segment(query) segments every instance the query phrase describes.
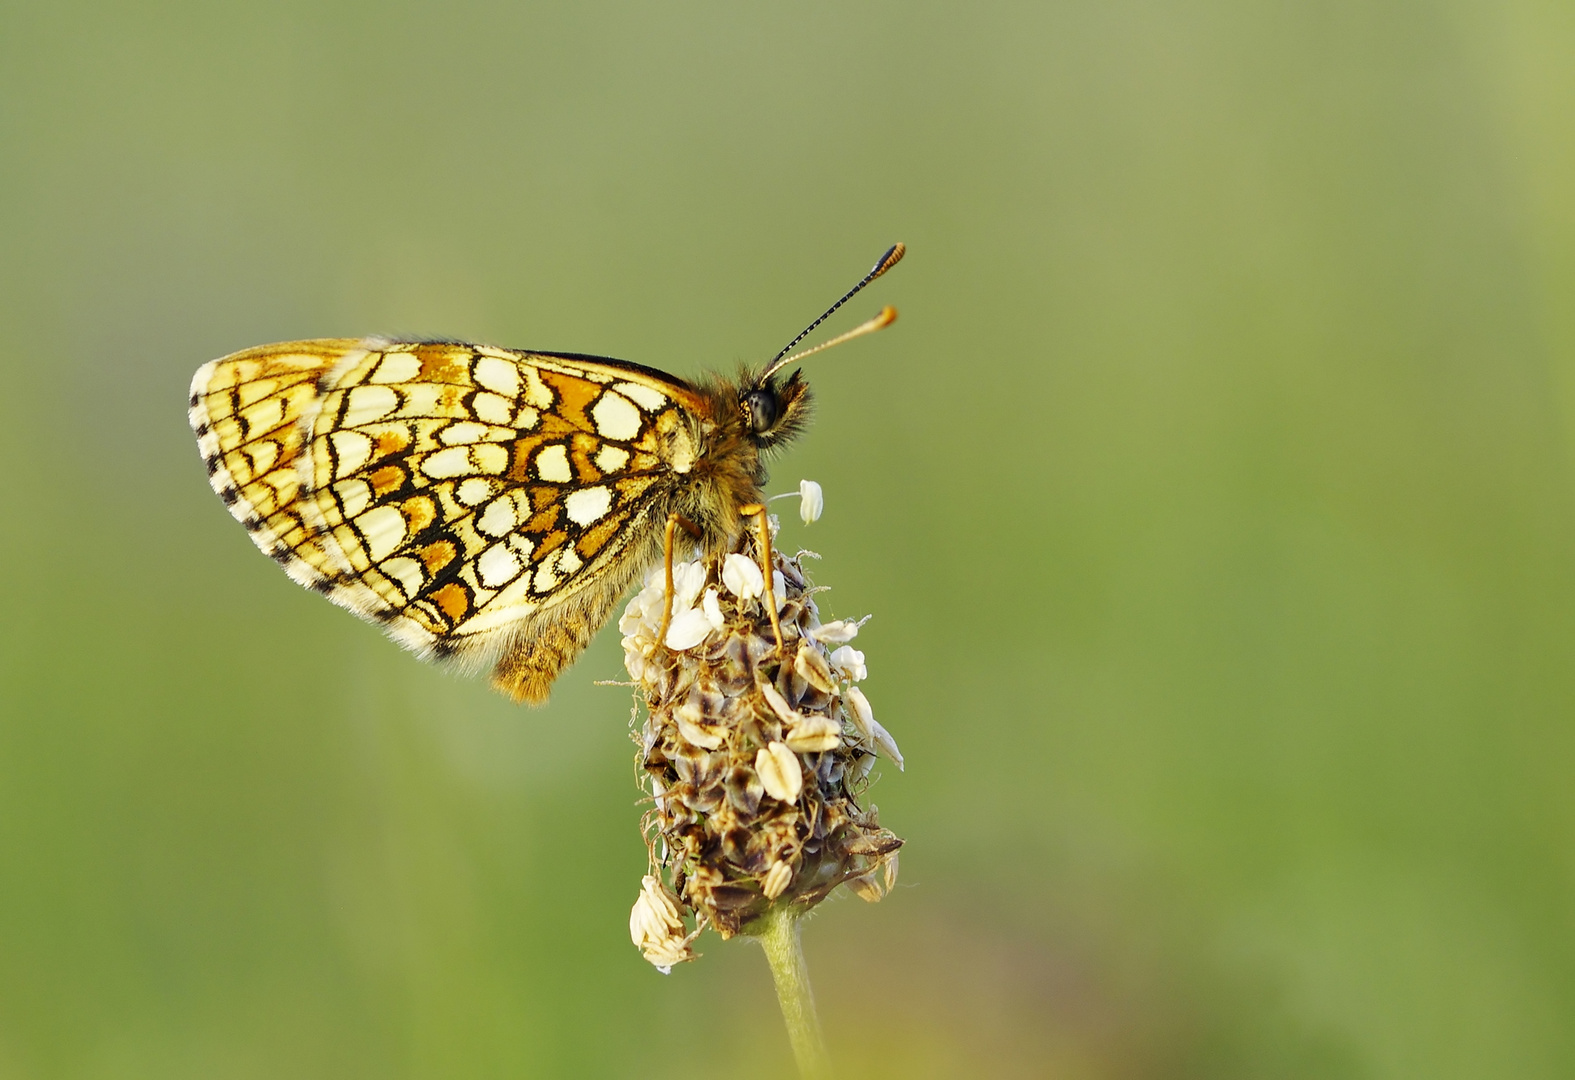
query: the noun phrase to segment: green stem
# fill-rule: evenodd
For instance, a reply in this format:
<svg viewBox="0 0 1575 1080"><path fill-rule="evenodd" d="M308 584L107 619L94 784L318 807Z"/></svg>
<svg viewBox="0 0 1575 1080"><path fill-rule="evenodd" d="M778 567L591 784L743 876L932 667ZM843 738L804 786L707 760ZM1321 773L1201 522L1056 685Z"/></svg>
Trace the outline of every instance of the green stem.
<svg viewBox="0 0 1575 1080"><path fill-rule="evenodd" d="M806 1080L829 1080L832 1072L819 1024L800 940L799 917L784 906L768 911L751 929L760 942L770 966L783 1016L801 1076Z"/></svg>

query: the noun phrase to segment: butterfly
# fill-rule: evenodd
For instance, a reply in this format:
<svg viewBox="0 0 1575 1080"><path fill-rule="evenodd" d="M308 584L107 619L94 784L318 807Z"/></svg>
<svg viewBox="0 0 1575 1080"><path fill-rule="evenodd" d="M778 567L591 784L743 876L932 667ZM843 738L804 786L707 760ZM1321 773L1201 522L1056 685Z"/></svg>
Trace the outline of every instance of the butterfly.
<svg viewBox="0 0 1575 1080"><path fill-rule="evenodd" d="M555 679L583 650L631 584L664 558L670 579L674 545L688 540L710 553L728 548L753 521L768 586L771 566L764 505L765 459L803 431L812 399L800 370L778 377L786 364L891 323L894 308L821 345L790 356L797 343L906 253L898 243L849 291L761 369L690 381L631 362L579 354L514 350L448 340L324 339L258 346L209 362L193 376L188 415L214 491L256 542L294 580L373 623L421 657L492 669L492 685L518 702L542 703Z"/></svg>

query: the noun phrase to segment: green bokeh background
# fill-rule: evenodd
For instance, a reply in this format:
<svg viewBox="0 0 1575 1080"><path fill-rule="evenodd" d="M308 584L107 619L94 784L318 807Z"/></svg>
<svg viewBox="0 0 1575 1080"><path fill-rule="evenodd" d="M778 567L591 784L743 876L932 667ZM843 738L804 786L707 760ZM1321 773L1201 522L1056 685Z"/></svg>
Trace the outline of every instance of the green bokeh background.
<svg viewBox="0 0 1575 1080"><path fill-rule="evenodd" d="M706 937L703 960L662 978L630 946L625 922L643 867L625 692L611 630L535 712L423 664L279 574L209 492L184 416L187 379L202 361L257 342L411 332L618 356L685 374L767 357L898 238L911 254L834 328L895 303L896 328L811 362L821 412L773 485L820 479L828 515L784 538L820 550L834 614L865 614L870 698L908 757L874 789L885 822L906 837L901 886L885 903L828 902L805 934L829 1038L848 1077L1561 1077L1575 1074L1575 127L1575 8L1555 0L953 4L120 4L4 2L0 18L0 554L0 1077L17 1078L787 1077L790 1059L759 950Z"/></svg>

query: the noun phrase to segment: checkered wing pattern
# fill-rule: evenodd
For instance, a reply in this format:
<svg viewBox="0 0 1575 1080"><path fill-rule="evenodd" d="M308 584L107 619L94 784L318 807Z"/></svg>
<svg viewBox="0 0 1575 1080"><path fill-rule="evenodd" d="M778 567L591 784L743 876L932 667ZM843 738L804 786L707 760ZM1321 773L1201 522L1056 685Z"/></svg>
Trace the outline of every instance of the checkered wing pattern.
<svg viewBox="0 0 1575 1080"><path fill-rule="evenodd" d="M479 653L532 615L562 604L603 580L641 530L672 472L673 446L688 444L685 424L699 404L692 387L659 372L603 358L519 352L479 345L338 339L288 343L248 349L202 366L191 385L190 418L214 488L263 551L279 561L292 578L386 628L393 637L427 655Z"/></svg>

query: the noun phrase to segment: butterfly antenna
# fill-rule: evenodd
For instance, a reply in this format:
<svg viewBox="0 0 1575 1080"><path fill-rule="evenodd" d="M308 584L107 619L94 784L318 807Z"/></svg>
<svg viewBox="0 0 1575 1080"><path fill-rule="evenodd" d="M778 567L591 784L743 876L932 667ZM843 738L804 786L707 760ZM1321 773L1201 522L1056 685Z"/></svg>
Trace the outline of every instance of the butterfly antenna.
<svg viewBox="0 0 1575 1080"><path fill-rule="evenodd" d="M877 315L849 331L823 343L799 353L793 354L783 359L766 373L766 377L779 368L799 361L821 351L843 343L854 338L883 329L895 321L898 315L897 308L887 305Z"/></svg>
<svg viewBox="0 0 1575 1080"><path fill-rule="evenodd" d="M905 245L899 242L891 247L867 274L824 313L801 332L773 358L759 378L762 383L787 364L857 336L883 328L896 318L895 308L884 308L880 315L850 332L796 356L790 356L791 350L850 299L900 261L905 253Z"/></svg>

